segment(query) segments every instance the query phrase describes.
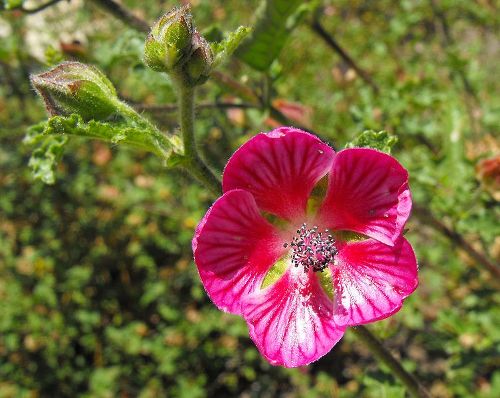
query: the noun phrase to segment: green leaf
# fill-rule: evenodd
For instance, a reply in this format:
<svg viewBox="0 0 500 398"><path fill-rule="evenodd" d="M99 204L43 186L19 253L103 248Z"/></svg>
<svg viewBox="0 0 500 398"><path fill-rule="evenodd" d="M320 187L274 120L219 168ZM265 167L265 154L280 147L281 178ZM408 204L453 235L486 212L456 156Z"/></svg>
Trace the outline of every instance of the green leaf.
<svg viewBox="0 0 500 398"><path fill-rule="evenodd" d="M291 31L295 27L295 23L289 23L288 19L296 12L299 6L303 2L299 0L263 0L260 5L256 13L256 21L253 33L239 48L237 52L238 57L252 67L258 70L263 71L267 70L279 54L283 47Z"/></svg>
<svg viewBox="0 0 500 398"><path fill-rule="evenodd" d="M132 123L126 122L104 122L92 120L85 122L79 115L73 114L69 116L54 116L48 120L44 129L43 134L63 135L65 134L97 139L103 140L116 144L123 144L137 148L143 149L156 154L165 159L169 157L174 146L168 137L156 131L147 129L144 127L139 127Z"/></svg>
<svg viewBox="0 0 500 398"><path fill-rule="evenodd" d="M211 43L213 54L214 52L214 58L213 67L217 66L229 58L240 45L246 37L250 34L252 29L248 27L240 26L234 31L229 33L229 34L223 41L215 43Z"/></svg>
<svg viewBox="0 0 500 398"><path fill-rule="evenodd" d="M398 139L396 136L390 134L385 131L378 132L371 130L366 130L357 137L352 141L346 144L345 148L364 147L376 149L383 152L390 154L393 146L397 143Z"/></svg>
<svg viewBox="0 0 500 398"><path fill-rule="evenodd" d="M23 4L24 0L4 0L3 3L3 5L4 9L9 10L20 8Z"/></svg>
<svg viewBox="0 0 500 398"><path fill-rule="evenodd" d="M384 380L377 380L376 378L369 376L365 376L362 380L366 387L368 392L367 396L373 396L391 398L405 398L405 391L404 387L397 385L391 385L390 381Z"/></svg>
<svg viewBox="0 0 500 398"><path fill-rule="evenodd" d="M77 113L69 116L53 116L48 121L32 126L29 130L23 142L28 145L39 145L33 152L29 164L33 171L34 177L52 185L55 181L54 171L58 161L62 155L63 148L67 141L67 136L72 135L89 138L98 139L116 144L122 144L154 153L164 160L166 165L174 148L181 149L176 137L168 137L156 130L147 128L147 125L139 126L131 121L109 122L104 122L92 120L85 122Z"/></svg>
<svg viewBox="0 0 500 398"><path fill-rule="evenodd" d="M67 142L67 137L61 136L56 137L46 137L41 145L33 151L28 164L32 171L34 178L42 181L47 184L54 184L55 180L55 169L63 153L64 147Z"/></svg>

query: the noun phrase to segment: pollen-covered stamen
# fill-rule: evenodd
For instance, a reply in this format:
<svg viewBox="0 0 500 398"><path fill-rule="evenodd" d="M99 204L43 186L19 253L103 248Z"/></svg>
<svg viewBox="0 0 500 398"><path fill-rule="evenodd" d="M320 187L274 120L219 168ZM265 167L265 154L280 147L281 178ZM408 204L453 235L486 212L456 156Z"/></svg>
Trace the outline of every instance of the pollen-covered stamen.
<svg viewBox="0 0 500 398"><path fill-rule="evenodd" d="M323 271L331 263L333 263L334 258L338 251L335 244L335 240L326 228L323 232L319 232L317 225L310 229L308 229L305 223L297 230L297 234L293 239L290 245L292 250L291 257L292 264L296 267L303 266L306 273L311 268L314 272ZM285 247L289 246L285 243Z"/></svg>

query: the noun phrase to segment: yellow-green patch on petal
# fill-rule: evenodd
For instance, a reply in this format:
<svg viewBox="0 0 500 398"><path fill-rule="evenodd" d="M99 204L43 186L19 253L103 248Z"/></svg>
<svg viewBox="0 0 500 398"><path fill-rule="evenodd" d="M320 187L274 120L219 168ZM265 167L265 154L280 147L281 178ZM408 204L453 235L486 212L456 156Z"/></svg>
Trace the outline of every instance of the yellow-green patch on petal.
<svg viewBox="0 0 500 398"><path fill-rule="evenodd" d="M334 295L334 291L332 275L330 270L331 269L327 268L322 271L316 272L316 276L317 275L321 285L326 294L327 294L329 298L333 300Z"/></svg>
<svg viewBox="0 0 500 398"><path fill-rule="evenodd" d="M290 260L288 256L284 256L273 265L265 276L263 280L261 288L263 289L269 286L277 281L285 272L288 267Z"/></svg>
<svg viewBox="0 0 500 398"><path fill-rule="evenodd" d="M365 235L358 233L350 231L333 231L333 234L335 238L336 239L334 240L347 242L360 241L368 239L369 238Z"/></svg>

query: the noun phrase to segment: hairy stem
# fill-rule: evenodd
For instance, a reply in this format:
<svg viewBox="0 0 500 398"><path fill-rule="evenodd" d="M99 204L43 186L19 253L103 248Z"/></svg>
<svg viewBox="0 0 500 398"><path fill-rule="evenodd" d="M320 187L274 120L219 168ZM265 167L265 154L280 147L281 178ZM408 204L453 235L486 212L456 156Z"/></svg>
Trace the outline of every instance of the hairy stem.
<svg viewBox="0 0 500 398"><path fill-rule="evenodd" d="M184 158L183 167L199 181L205 185L210 191L216 195L220 195L221 191L221 184L219 180L213 172L208 167L200 157L197 150L194 132L194 115L195 89L183 81L183 78L176 78L177 83L179 100L179 118L184 147Z"/></svg>
<svg viewBox="0 0 500 398"><path fill-rule="evenodd" d="M200 110L209 109L258 109L258 106L253 104L247 103L220 102L204 102L196 105L196 109ZM178 104L147 104L137 103L132 105L137 111L157 112L161 113L166 112L173 112L178 110Z"/></svg>
<svg viewBox="0 0 500 398"><path fill-rule="evenodd" d="M383 346L382 342L375 337L365 326L358 326L351 329L355 334L358 339L363 341L377 360L385 364L391 370L393 375L404 384L410 394L417 398L429 398L431 397L429 393L412 374L408 373L402 366L400 362Z"/></svg>

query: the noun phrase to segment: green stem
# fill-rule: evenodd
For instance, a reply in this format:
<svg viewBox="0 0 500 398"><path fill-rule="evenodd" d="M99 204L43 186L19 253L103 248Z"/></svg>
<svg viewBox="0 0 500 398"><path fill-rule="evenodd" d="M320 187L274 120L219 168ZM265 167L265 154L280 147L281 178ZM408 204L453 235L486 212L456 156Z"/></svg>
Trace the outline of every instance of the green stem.
<svg viewBox="0 0 500 398"><path fill-rule="evenodd" d="M117 99L115 104L120 113L124 116L132 121L138 126L145 127L151 130L155 130L159 131L150 121L143 117L135 110L130 106L123 102Z"/></svg>
<svg viewBox="0 0 500 398"><path fill-rule="evenodd" d="M184 147L184 158L183 167L193 176L207 187L211 192L217 196L221 194L221 185L220 181L217 177L208 167L200 157L198 153L194 133L194 115L195 89L178 76L174 79L177 83L179 100L179 113L180 125Z"/></svg>
<svg viewBox="0 0 500 398"><path fill-rule="evenodd" d="M351 329L355 334L357 338L363 341L372 353L378 360L386 365L391 370L393 375L403 383L412 396L419 398L429 398L431 397L429 393L419 382L414 376L406 371L398 360L383 346L382 342L375 337L366 327L362 326L352 327Z"/></svg>
<svg viewBox="0 0 500 398"><path fill-rule="evenodd" d="M155 126L148 120L139 114L131 107L125 103L117 100L115 105L121 114L130 120L140 129L145 131L146 142L144 142L144 137L140 140L146 145L145 148L153 151L158 156L163 159L165 159L169 157L173 149L172 144L166 136Z"/></svg>
<svg viewBox="0 0 500 398"><path fill-rule="evenodd" d="M184 83L180 83L178 92L179 98L180 126L183 140L185 156L189 158L195 157L197 154L194 133L194 109L195 97L194 99L195 92L194 88Z"/></svg>

